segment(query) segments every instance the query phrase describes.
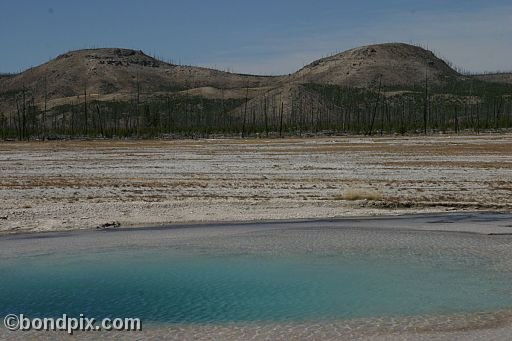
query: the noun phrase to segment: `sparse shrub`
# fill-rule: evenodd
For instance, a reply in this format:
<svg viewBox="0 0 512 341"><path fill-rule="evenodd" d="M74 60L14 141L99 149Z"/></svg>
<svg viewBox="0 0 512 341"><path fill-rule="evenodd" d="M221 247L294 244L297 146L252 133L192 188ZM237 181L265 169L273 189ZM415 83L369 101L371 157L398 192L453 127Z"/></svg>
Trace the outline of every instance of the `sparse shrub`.
<svg viewBox="0 0 512 341"><path fill-rule="evenodd" d="M363 200L367 200L378 201L383 199L383 195L380 191L373 189L349 189L342 194L335 197L335 200L345 200L350 201Z"/></svg>

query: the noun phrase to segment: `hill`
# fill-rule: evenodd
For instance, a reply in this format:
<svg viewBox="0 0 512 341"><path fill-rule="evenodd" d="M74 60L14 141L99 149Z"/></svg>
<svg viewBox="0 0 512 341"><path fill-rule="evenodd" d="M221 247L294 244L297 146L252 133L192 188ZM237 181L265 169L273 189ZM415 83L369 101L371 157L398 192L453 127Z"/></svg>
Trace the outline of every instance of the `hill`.
<svg viewBox="0 0 512 341"><path fill-rule="evenodd" d="M383 89L397 88L405 90L411 90L424 87L427 76L430 86L443 86L455 80L464 80L465 78L447 65L444 61L436 57L432 52L419 47L401 43L382 44L365 46L356 48L313 62L291 75L285 84L270 91L254 98L248 103L249 111L262 112L261 104L266 102L264 98L278 98L283 104L285 117L290 116L294 111L301 110L301 106L322 103L321 107L333 109L343 104L336 105L332 98L327 98L317 91L303 85L312 84L340 87L340 91L344 88L377 89L380 83ZM315 121L314 117L308 121ZM261 114L258 119L262 120Z"/></svg>
<svg viewBox="0 0 512 341"><path fill-rule="evenodd" d="M491 73L487 74L475 75L471 77L484 81L499 83L507 83L512 84L512 73Z"/></svg>
<svg viewBox="0 0 512 341"><path fill-rule="evenodd" d="M318 60L304 67L293 75L293 80L305 83L327 84L357 87L366 87L382 79L382 83L389 86L396 85L408 87L424 85L426 73L432 83L439 84L446 82L455 77L462 77L442 60L436 57L432 52L419 47L401 43L384 44L365 46L349 50L336 55Z"/></svg>
<svg viewBox="0 0 512 341"><path fill-rule="evenodd" d="M177 65L161 61L139 51L115 48L93 49L68 52L47 63L15 75L0 75L0 132L2 137L24 138L43 135L154 136L162 133L184 135L219 133L224 134L286 133L293 134L311 131L370 133L374 130L405 133L411 131L475 129L512 126L512 113L507 112L512 106L512 78L507 74L468 76L460 74L428 50L403 43L390 43L359 47L318 60L287 76L262 76L238 74L200 67Z"/></svg>
<svg viewBox="0 0 512 341"><path fill-rule="evenodd" d="M254 76L230 73L206 68L169 64L149 56L140 51L115 48L104 48L68 52L45 64L28 70L17 75L11 75L0 78L0 94L18 92L25 88L29 90L37 103L41 103L46 95L50 103L50 108L54 104L63 104L65 99L74 100L85 92L101 100L105 95L107 99L127 100L134 97L137 92L152 94L159 92L172 92L204 87L211 87L228 89L265 86L278 80L278 77ZM13 106L13 102L4 97L4 108Z"/></svg>
<svg viewBox="0 0 512 341"><path fill-rule="evenodd" d="M302 83L330 84L359 87L365 87L379 79L385 84L408 86L423 84L427 71L432 82L442 82L459 75L441 60L435 57L431 52L415 46L396 43L366 46L354 49L326 58L314 62L288 77L256 76L230 73L206 68L170 64L146 55L142 51L114 48L92 49L68 52L47 63L16 75L6 75L0 78L0 93L11 93L25 88L30 89L37 103L41 103L46 95L51 107L53 100L62 99L54 103L62 104L64 99L82 95L85 91L91 96L111 98L126 100L137 91L152 94L159 92L172 92L199 89L191 93L200 95L204 93L208 97L212 96L212 89L235 89L273 87L295 82ZM14 105L11 100L6 104L4 99L4 108ZM234 92L238 97L241 91ZM259 92L251 91L253 95Z"/></svg>

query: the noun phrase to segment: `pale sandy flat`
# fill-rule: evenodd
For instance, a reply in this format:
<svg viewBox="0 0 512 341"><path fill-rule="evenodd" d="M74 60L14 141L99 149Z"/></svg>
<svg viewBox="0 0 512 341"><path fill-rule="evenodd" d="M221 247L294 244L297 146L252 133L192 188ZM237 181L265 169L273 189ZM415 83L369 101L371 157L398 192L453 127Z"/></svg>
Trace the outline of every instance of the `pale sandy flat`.
<svg viewBox="0 0 512 341"><path fill-rule="evenodd" d="M170 141L74 141L18 143L0 143L0 233L83 229L92 228L107 222L119 221L122 226L143 226L169 223L317 218L459 211L511 211L512 204L512 135L450 136L415 137L278 139Z"/></svg>

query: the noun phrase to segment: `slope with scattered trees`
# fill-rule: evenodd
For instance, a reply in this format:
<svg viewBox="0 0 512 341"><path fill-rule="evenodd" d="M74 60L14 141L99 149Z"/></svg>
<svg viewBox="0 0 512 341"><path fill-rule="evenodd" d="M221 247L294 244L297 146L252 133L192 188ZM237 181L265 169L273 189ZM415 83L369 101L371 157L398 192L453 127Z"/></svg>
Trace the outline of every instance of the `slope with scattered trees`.
<svg viewBox="0 0 512 341"><path fill-rule="evenodd" d="M268 135L338 133L380 134L389 133L427 133L435 131L452 131L508 128L512 126L512 83L508 74L468 76L460 74L428 50L407 44L395 43L360 47L316 61L289 76L260 76L237 74L205 68L177 65L161 61L138 51L123 49L98 49L74 51L64 54L49 62L16 75L0 75L0 137L21 139L78 136L104 137L123 136L131 137L172 136L204 136L215 134L246 136L260 134Z"/></svg>

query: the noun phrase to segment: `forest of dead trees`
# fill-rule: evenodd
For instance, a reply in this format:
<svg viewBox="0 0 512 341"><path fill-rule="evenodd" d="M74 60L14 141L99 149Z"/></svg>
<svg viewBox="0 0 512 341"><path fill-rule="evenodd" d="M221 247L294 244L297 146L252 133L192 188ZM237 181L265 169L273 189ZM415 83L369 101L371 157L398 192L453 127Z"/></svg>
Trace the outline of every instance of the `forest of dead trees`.
<svg viewBox="0 0 512 341"><path fill-rule="evenodd" d="M498 130L512 127L512 85L491 83L476 80L454 81L439 87L430 87L427 76L424 86L413 89L387 87L378 81L368 88L350 88L331 85L303 84L296 87L285 97L273 91L256 99L210 99L172 94L165 96L154 96L136 91L129 101L98 101L88 99L86 91L78 95L74 103L48 108L46 95L43 104L35 102L33 89L24 88L18 91L0 94L0 100L10 99L17 105L14 112L0 113L0 138L24 140L33 139L52 139L82 137L101 138L128 137L141 138L164 137L255 136L269 136L355 134L375 135L388 134L429 134L439 132L452 132L471 131L478 133L482 130Z"/></svg>

